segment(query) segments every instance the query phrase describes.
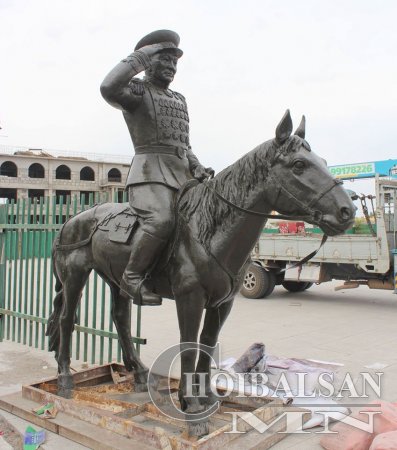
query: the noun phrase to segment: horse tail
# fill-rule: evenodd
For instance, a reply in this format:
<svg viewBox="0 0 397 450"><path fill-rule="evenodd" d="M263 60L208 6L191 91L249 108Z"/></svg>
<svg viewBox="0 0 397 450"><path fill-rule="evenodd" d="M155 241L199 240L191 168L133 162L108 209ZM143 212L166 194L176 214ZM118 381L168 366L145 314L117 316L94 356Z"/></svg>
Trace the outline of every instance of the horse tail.
<svg viewBox="0 0 397 450"><path fill-rule="evenodd" d="M60 336L60 329L59 322L60 316L62 309L64 296L63 295L63 284L60 279L57 273L56 268L55 262L56 254L56 246L57 244L55 240L53 247L52 254L53 273L56 281L55 284L55 290L56 294L53 301L53 310L48 320L46 335L49 336L49 351L55 351L56 353L55 357L57 357L58 350L59 346Z"/></svg>

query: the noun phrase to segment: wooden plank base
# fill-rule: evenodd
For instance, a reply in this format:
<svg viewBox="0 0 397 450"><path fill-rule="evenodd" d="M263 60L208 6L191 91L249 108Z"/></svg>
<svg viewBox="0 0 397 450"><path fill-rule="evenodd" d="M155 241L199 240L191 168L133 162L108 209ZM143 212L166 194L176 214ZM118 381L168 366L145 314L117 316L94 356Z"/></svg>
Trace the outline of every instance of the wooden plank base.
<svg viewBox="0 0 397 450"><path fill-rule="evenodd" d="M91 448L102 450L136 448L145 449L190 450L214 450L227 446L231 449L268 449L287 435L279 433L286 428L286 421L282 419L264 433L260 433L255 430L242 419L237 419L237 429L246 433L230 433L232 425L231 411L250 411L263 422L270 423L286 410L296 409L284 405L281 400L270 398L240 398L233 392L217 412L209 418L209 434L202 437L193 437L189 436L187 423L162 414L151 401L147 393L135 392L133 379L120 364L109 364L77 372L73 375L75 386L68 399L57 394L57 381L55 377L27 386L23 386L21 394L14 394L0 398L0 408L48 430ZM55 419L41 419L31 411L38 406L52 401L60 411ZM171 380L171 389L177 402L175 390L178 380ZM115 385L115 371L119 374L116 378L125 380Z"/></svg>

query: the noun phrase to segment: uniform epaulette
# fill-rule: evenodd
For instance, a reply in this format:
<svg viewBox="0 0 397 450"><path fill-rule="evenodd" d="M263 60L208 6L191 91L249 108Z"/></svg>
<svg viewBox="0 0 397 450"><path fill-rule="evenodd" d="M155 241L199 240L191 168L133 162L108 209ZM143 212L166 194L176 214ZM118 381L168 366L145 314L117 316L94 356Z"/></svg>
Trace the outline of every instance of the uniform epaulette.
<svg viewBox="0 0 397 450"><path fill-rule="evenodd" d="M186 100L184 96L178 92L174 91L172 91L174 95L175 96L185 103L186 103Z"/></svg>
<svg viewBox="0 0 397 450"><path fill-rule="evenodd" d="M143 80L142 80L138 78L132 78L128 85L134 95L142 96L145 92L145 86Z"/></svg>

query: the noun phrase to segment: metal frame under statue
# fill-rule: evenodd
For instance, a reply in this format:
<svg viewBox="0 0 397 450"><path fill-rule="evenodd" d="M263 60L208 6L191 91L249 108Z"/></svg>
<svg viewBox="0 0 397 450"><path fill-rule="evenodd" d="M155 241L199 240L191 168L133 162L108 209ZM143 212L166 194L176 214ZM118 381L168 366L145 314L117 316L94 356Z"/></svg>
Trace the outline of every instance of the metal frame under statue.
<svg viewBox="0 0 397 450"><path fill-rule="evenodd" d="M127 183L130 205L108 203L95 206L75 216L65 223L54 242L53 253L56 294L47 332L58 363L58 385L60 389L72 389L73 379L70 369L70 341L80 296L90 272L94 269L109 284L112 296L112 315L119 336L125 367L133 372L137 389L146 390L153 380L148 378L148 371L131 343L130 320L131 297L136 304L159 305L163 296L176 301L181 340L181 379L179 389L179 401L187 420L208 408L216 401L210 390L210 354L198 351L188 343L197 342L213 348L217 342L219 333L231 309L234 297L240 288L251 251L273 209L289 219L297 218L320 226L330 236L341 233L352 225L356 208L340 183L331 176L324 161L313 152L305 139L305 118L293 135L289 110L276 127L275 137L261 144L216 176L211 168L205 168L193 153L189 141L189 119L185 100L182 95L169 89L180 56L179 37L175 32L160 30L145 36L137 45L135 51L112 70L101 85L101 92L107 101L122 111L133 141L135 153ZM207 397L189 396L184 373L205 373ZM122 236L113 233L112 222L121 215L128 224ZM207 419L203 417L192 434L208 433ZM144 69L146 74L143 80L134 77ZM199 327L205 310L204 324L199 338Z"/></svg>

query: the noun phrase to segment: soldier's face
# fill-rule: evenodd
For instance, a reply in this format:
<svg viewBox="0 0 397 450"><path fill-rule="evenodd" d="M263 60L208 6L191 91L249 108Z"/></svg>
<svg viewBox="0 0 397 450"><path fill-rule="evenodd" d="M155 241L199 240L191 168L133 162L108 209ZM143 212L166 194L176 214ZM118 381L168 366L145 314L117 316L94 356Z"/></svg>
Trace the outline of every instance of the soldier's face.
<svg viewBox="0 0 397 450"><path fill-rule="evenodd" d="M161 52L154 56L152 60L151 71L151 77L163 82L171 83L177 70L177 66L178 58L174 54L165 52Z"/></svg>

